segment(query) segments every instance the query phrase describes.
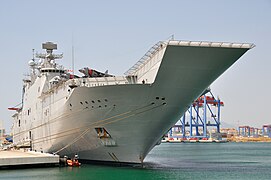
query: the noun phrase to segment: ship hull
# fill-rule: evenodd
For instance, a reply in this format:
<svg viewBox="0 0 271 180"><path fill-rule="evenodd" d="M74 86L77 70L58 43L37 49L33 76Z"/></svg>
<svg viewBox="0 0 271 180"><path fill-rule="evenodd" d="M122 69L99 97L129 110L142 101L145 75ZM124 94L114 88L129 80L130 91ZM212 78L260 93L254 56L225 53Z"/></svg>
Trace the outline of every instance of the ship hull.
<svg viewBox="0 0 271 180"><path fill-rule="evenodd" d="M47 146L51 148L43 151L56 152L61 155L67 155L72 156L77 153L81 159L104 161L129 162L136 163L141 163L147 154L160 140L171 124L174 124L176 118L174 112L179 109L179 105L168 106L168 101L164 96L152 95L152 86L146 84L144 85L122 85L111 87L83 88L78 88L74 90L73 94L67 102L62 114L70 114L50 125L58 128L51 135L52 139L48 139ZM110 134L110 138L104 138L99 136L95 128L104 128ZM37 147L45 143L44 141L37 144L33 140L33 146ZM166 123L170 125L165 126L165 118Z"/></svg>

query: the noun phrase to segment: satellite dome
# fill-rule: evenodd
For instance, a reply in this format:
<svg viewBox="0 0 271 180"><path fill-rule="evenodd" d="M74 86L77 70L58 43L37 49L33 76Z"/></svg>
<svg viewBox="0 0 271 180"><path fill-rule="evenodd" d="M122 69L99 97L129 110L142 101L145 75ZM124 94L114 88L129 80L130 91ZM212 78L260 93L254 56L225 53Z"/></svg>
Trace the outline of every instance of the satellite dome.
<svg viewBox="0 0 271 180"><path fill-rule="evenodd" d="M34 60L30 60L28 63L29 66L34 66L35 64Z"/></svg>

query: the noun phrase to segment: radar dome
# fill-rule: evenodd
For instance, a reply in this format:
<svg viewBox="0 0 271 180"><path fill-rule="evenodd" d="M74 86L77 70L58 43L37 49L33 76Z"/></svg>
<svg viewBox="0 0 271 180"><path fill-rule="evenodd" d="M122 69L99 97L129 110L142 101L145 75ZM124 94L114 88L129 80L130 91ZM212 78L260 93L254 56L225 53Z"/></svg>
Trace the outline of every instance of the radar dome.
<svg viewBox="0 0 271 180"><path fill-rule="evenodd" d="M30 60L28 63L29 66L34 66L35 64L34 60Z"/></svg>

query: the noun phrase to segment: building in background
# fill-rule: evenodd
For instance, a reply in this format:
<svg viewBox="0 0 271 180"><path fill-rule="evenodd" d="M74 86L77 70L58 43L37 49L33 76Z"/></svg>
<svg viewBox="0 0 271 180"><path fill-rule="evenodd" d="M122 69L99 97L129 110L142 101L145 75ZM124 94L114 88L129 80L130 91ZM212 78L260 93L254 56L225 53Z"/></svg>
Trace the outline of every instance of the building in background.
<svg viewBox="0 0 271 180"><path fill-rule="evenodd" d="M0 120L0 137L4 137L5 133L4 124L3 126L3 122L4 121Z"/></svg>

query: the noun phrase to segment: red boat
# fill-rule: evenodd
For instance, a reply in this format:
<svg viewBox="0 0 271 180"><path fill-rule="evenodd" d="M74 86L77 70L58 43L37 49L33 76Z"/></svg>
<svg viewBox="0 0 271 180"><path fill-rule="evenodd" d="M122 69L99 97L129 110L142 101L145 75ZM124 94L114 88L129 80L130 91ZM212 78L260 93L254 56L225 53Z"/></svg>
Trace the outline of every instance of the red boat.
<svg viewBox="0 0 271 180"><path fill-rule="evenodd" d="M67 162L68 166L77 167L78 167L82 164L77 160L72 160L71 159L67 160Z"/></svg>

